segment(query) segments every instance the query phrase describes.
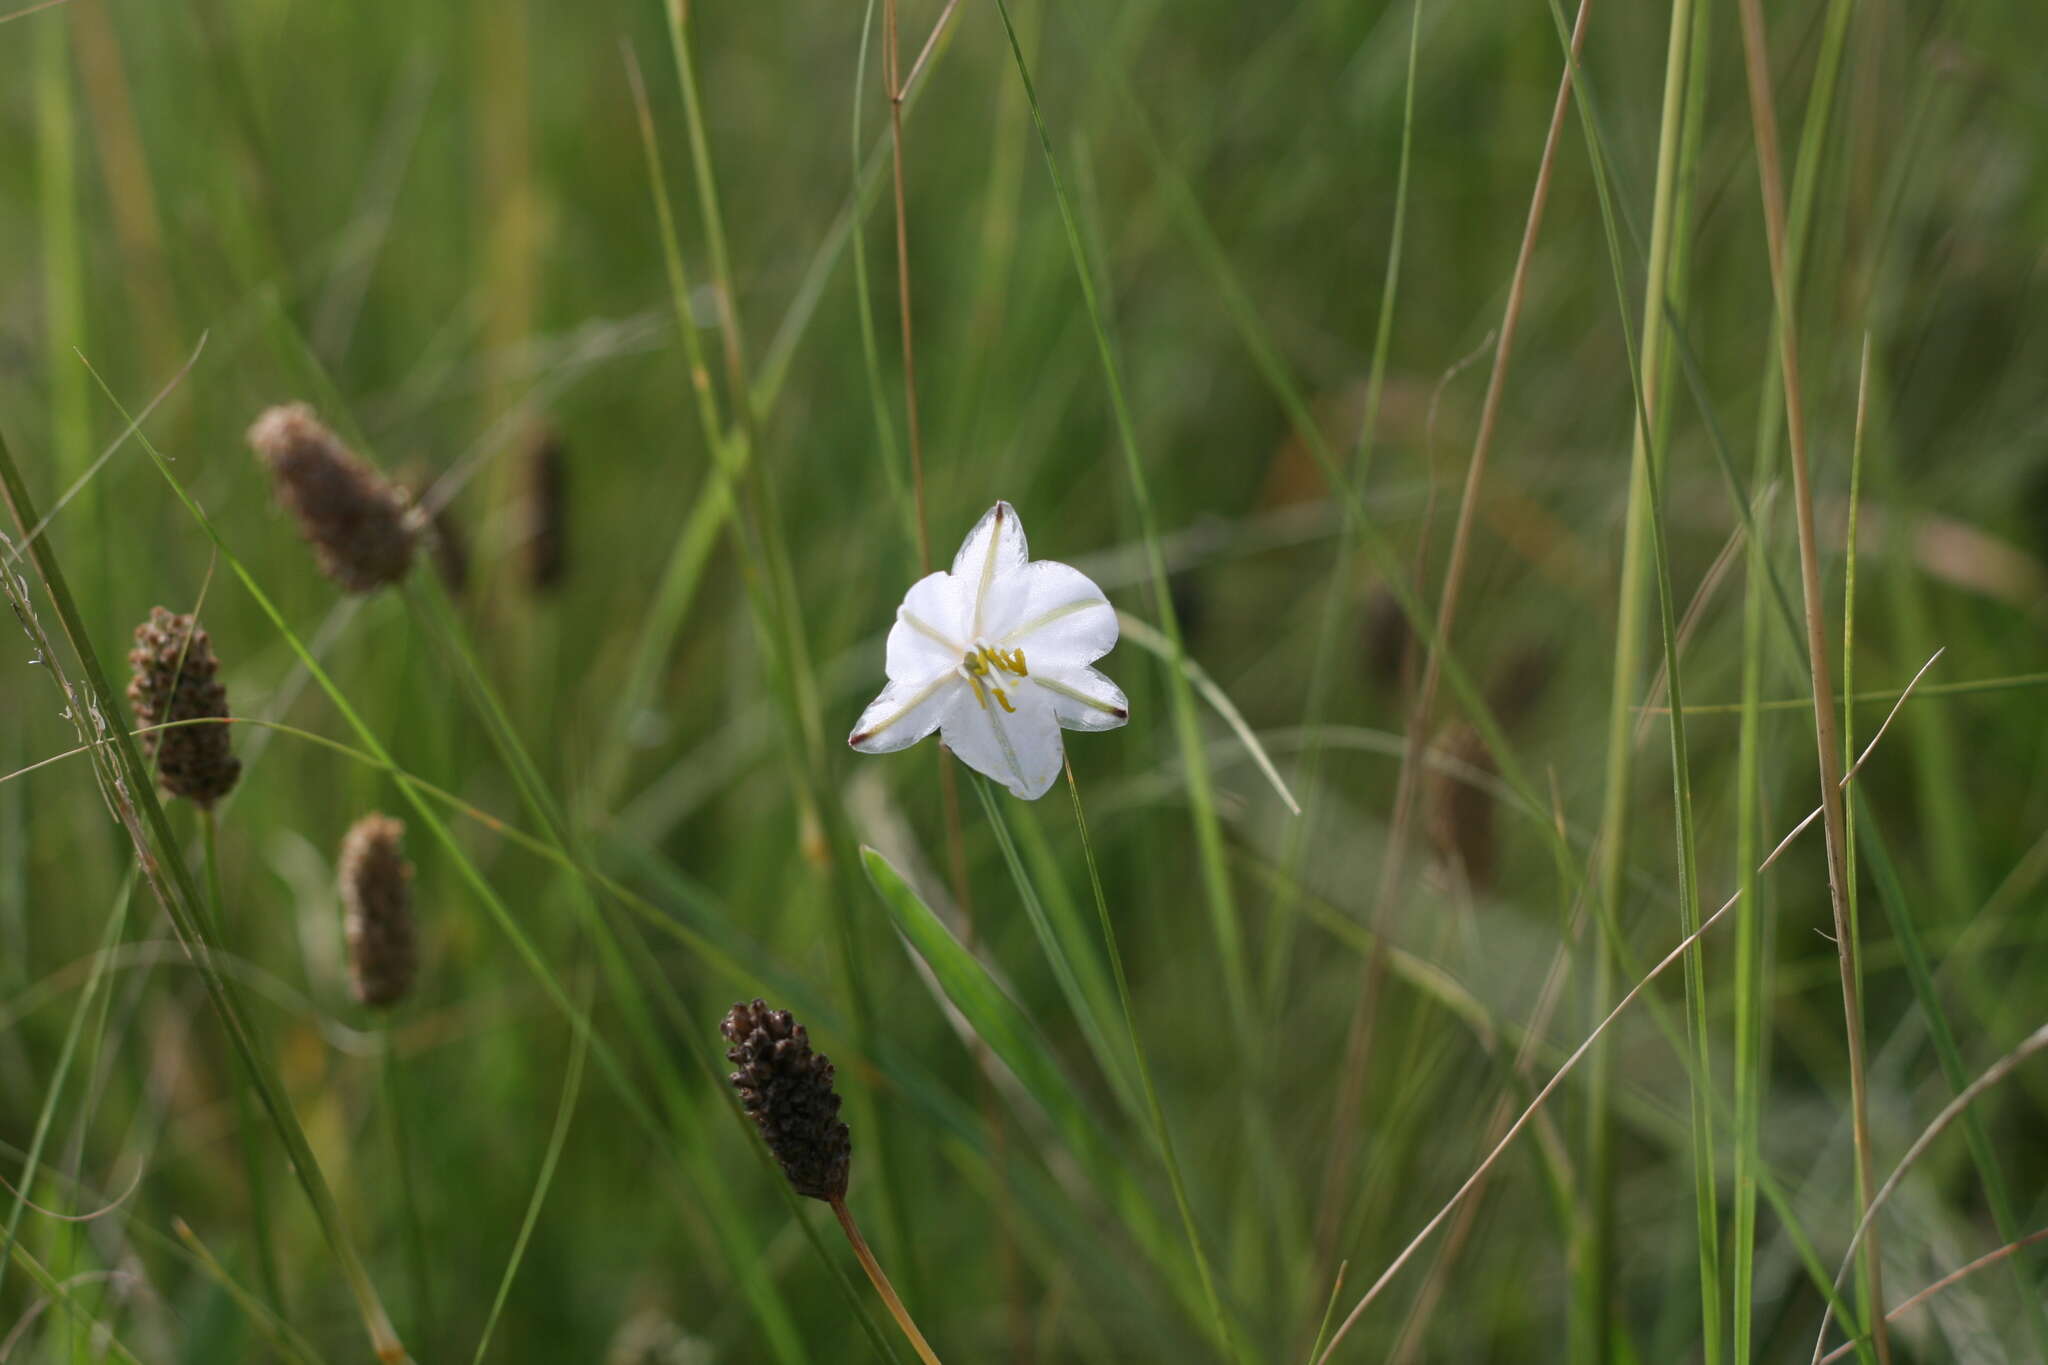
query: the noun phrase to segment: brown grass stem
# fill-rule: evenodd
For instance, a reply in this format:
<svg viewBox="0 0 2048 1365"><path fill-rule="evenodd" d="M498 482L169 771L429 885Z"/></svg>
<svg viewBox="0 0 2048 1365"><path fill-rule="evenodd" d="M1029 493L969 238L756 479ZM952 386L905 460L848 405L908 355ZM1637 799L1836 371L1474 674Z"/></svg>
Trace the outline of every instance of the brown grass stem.
<svg viewBox="0 0 2048 1365"><path fill-rule="evenodd" d="M1802 395L1794 292L1788 279L1784 190L1765 24L1759 0L1740 0L1739 8L1772 286L1778 315L1781 366L1813 701L1830 897L1842 991L1850 1081L1856 1185L1859 1203L1867 1210L1871 1199L1871 1143L1855 938L1849 916L1846 818L1838 777L1840 746L1837 734ZM1866 1306L1879 1365L1889 1365L1891 1357L1884 1315L1879 1238L1873 1229L1863 1243Z"/></svg>
<svg viewBox="0 0 2048 1365"><path fill-rule="evenodd" d="M910 91L944 34L959 4L959 0L948 0L925 43L893 98L893 102L899 106L907 99Z"/></svg>
<svg viewBox="0 0 2048 1365"><path fill-rule="evenodd" d="M1895 1321L1923 1302L1982 1269L2005 1260L2024 1249L2048 1239L2048 1228L2044 1228L1987 1253L1937 1280L1891 1309L1886 1316L1887 1323ZM1820 1358L1820 1365L1828 1365L1849 1355L1861 1344L1859 1340L1851 1340Z"/></svg>
<svg viewBox="0 0 2048 1365"><path fill-rule="evenodd" d="M827 1201L863 1269L887 1308L921 1360L927 1365L940 1365L939 1360L906 1309L866 1242L843 1197Z"/></svg>
<svg viewBox="0 0 2048 1365"><path fill-rule="evenodd" d="M1867 1247L1877 1210L1888 1200L1907 1172L1932 1144L1979 1096L2002 1081L2025 1060L2048 1047L2048 1024L2043 1025L1993 1064L1949 1102L1908 1149L1886 1181L1870 1197L1844 1255L1844 1270L1860 1245ZM1833 1312L1831 1302L1824 1312L1813 1355L1815 1365L1823 1359L1826 1331ZM1843 1273L1837 1272L1836 1285L1841 1283Z"/></svg>
<svg viewBox="0 0 2048 1365"><path fill-rule="evenodd" d="M0 23L7 23L69 2L69 0L40 0L40 2L0 15Z"/></svg>

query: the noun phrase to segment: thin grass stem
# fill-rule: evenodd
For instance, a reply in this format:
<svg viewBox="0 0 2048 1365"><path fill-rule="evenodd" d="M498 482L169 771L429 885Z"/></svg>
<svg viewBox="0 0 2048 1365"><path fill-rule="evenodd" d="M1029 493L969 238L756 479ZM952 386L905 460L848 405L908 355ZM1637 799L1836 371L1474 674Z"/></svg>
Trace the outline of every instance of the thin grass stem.
<svg viewBox="0 0 2048 1365"><path fill-rule="evenodd" d="M939 1359L908 1312L867 1244L842 1196L828 1201L862 1268L924 1365L940 1365Z"/></svg>
<svg viewBox="0 0 2048 1365"><path fill-rule="evenodd" d="M1859 1247L1866 1251L1874 1237L1876 1213L1894 1193L1910 1169L1948 1127L1969 1110L1977 1098L2003 1081L2026 1060L2048 1049L2048 1024L2042 1025L1996 1061L1954 1096L1911 1144L1889 1176L1869 1198L1844 1254L1842 1266L1833 1279L1840 1286ZM1823 1316L1814 1347L1813 1361L1821 1361L1832 1308L1830 1304ZM1883 1328L1873 1325L1873 1341L1882 1340Z"/></svg>
<svg viewBox="0 0 2048 1365"><path fill-rule="evenodd" d="M1649 421L1634 423L1621 559L1616 641L1612 661L1603 798L1595 876L1606 909L1599 922L1621 923L1636 744L1631 712L1641 685L1643 624L1650 586L1651 459L1662 457L1670 420L1666 397L1670 377L1663 364L1667 299L1675 304L1673 261L1683 256L1689 228L1678 209L1693 168L1688 152L1697 144L1684 137L1695 37L1692 0L1673 0L1669 25L1648 258L1643 289L1640 383ZM1614 1187L1611 1118L1612 1057L1603 1045L1589 1063L1586 1186L1592 1200L1579 1267L1573 1336L1575 1359L1608 1360L1613 1294ZM1704 1152L1696 1121L1695 1202L1703 1238L1711 1231L1710 1146ZM1611 945L1594 951L1592 1005L1597 1013L1612 996L1615 965ZM1707 1256L1701 1258L1706 1360L1718 1358L1718 1339L1711 1327L1718 1308ZM1698 990L1698 964L1688 961L1688 993ZM1695 1114L1700 1113L1700 1096L1691 1097Z"/></svg>
<svg viewBox="0 0 2048 1365"><path fill-rule="evenodd" d="M1103 887L1078 787L1070 761L1062 761L1106 950L1116 985L1133 1058L1160 1153L1202 1285L1231 1360L1242 1359L1230 1318L1217 1290L1193 1211L1165 1112L1159 1098L1139 1032L1133 999Z"/></svg>
<svg viewBox="0 0 2048 1365"><path fill-rule="evenodd" d="M1787 271L1785 208L1766 28L1759 0L1738 0L1771 276L1779 326L1779 353L1794 490L1794 516L1798 535L1807 650L1811 677L1829 885L1842 990L1852 1109L1852 1134L1859 1208L1869 1208L1871 1198L1872 1160L1862 1012L1857 985L1857 944L1848 908L1847 827L1837 773L1840 766L1822 588L1801 383L1795 291ZM1883 1305L1881 1249L1875 1232L1864 1240L1863 1294L1879 1365L1890 1365L1891 1355Z"/></svg>
<svg viewBox="0 0 2048 1365"><path fill-rule="evenodd" d="M908 97L925 65L945 36L959 4L959 0L947 0L945 7L941 12L909 72L903 79L900 89L896 93L895 102L899 104Z"/></svg>
<svg viewBox="0 0 2048 1365"><path fill-rule="evenodd" d="M587 1038L579 1033L573 1041L556 1116L535 1184L472 1359L475 1365L482 1365L553 1180L577 1105L588 1048ZM587 1008L589 991L583 991Z"/></svg>
<svg viewBox="0 0 2048 1365"><path fill-rule="evenodd" d="M1525 1107L1469 1177L1384 1270L1347 1315L1314 1365L1326 1363L1379 1294L1485 1177L1544 1104L1620 1015L1663 973L1686 956L1693 946L1739 902L1739 890L1674 946L1638 980L1559 1067ZM1758 867L1766 871L1809 828L1824 817L1825 805L1814 808L1779 841ZM1908 683L1887 719L1840 781L1844 784L1854 779L1912 693L1915 683ZM1924 665L1914 682L1935 664L1938 654Z"/></svg>
<svg viewBox="0 0 2048 1365"><path fill-rule="evenodd" d="M256 1140L255 1118L250 1105L247 1079L239 1067L230 1067L230 1087L234 1105L238 1144L242 1155L259 1279L266 1302L282 1315L285 1305L261 1151ZM219 943L226 944L226 902L223 894L218 846L218 819L212 808L201 812L204 875L207 885L212 937ZM255 1043L261 1046L260 1034Z"/></svg>
<svg viewBox="0 0 2048 1365"><path fill-rule="evenodd" d="M412 1152L410 1107L405 1101L402 1072L394 1032L387 1019L379 1027L382 1044L377 1057L379 1097L396 1177L394 1192L404 1230L407 1266L411 1284L412 1332L418 1340L432 1342L434 1315L425 1235Z"/></svg>
<svg viewBox="0 0 2048 1365"><path fill-rule="evenodd" d="M932 561L926 506L922 432L917 395L902 119L906 82L901 80L897 0L883 0L884 64L891 123L892 174L898 296L905 411L914 505L914 520L921 574L930 574Z"/></svg>
<svg viewBox="0 0 2048 1365"><path fill-rule="evenodd" d="M1923 1302L1984 1268L2013 1257L2025 1248L2048 1240L2048 1228L2043 1228L2009 1243L1947 1274L1892 1308L1887 1315L1888 1321L1896 1320ZM1860 1347L1863 1341L1861 1337L1834 1349L1820 1359L1819 1365L1831 1365Z"/></svg>
<svg viewBox="0 0 2048 1365"><path fill-rule="evenodd" d="M998 13L1033 119L1107 387L1118 440L1138 520L1157 608L1176 663L1185 656L1185 645L1170 594L1154 510L1119 361L1070 195L1060 170L1034 84L1006 0L997 0ZM1223 969L1226 999L1235 1031L1249 1046L1254 1018L1236 901L1228 874L1214 783L1203 745L1191 687L1180 667L1169 667L1167 674L1172 717L1185 773L1205 900Z"/></svg>
<svg viewBox="0 0 2048 1365"><path fill-rule="evenodd" d="M1467 471L1422 674L1406 723L1407 735L1371 917L1376 946L1385 943L1383 931L1406 879L1406 857L1436 694L1455 620L1469 555L1472 526L1498 420L1534 250L1544 216L1572 85L1572 70L1569 62L1561 80L1543 147L1494 352L1494 360ZM1333 1131L1317 1206L1327 1211L1341 1205L1356 1146L1379 995L1386 969L1385 951L1377 946L1365 966L1339 1066ZM1317 1244L1325 1260L1333 1254L1336 1226L1326 1214ZM1574 54L1583 41L1592 0L1581 0L1572 42Z"/></svg>
<svg viewBox="0 0 2048 1365"><path fill-rule="evenodd" d="M98 992L103 967L110 950L125 932L128 907L134 884L132 873L125 881L103 931L94 967L68 1024L53 1073L47 1085L24 1160L0 1248L0 1284L4 1284L11 1254L17 1260L23 1252L19 1242L19 1227L42 1162L44 1148L93 1000Z"/></svg>
<svg viewBox="0 0 2048 1365"><path fill-rule="evenodd" d="M1364 490L1371 467L1397 300L1408 208L1418 63L1424 0L1414 0L1411 13L1402 105L1402 131L1393 210L1364 408L1353 447L1352 488ZM1332 681L1331 666L1341 623L1350 618L1356 595L1350 583L1360 535L1356 501L1345 498L1337 548L1331 565L1309 673L1303 717L1305 727L1318 727L1326 712ZM1292 891L1284 891L1271 912L1272 930L1264 987L1266 1009L1273 1012L1279 999L1292 945ZM1291 885L1317 833L1318 818L1313 811L1289 826L1287 848L1282 860ZM1323 747L1313 742L1304 755L1301 786L1312 791L1320 775Z"/></svg>

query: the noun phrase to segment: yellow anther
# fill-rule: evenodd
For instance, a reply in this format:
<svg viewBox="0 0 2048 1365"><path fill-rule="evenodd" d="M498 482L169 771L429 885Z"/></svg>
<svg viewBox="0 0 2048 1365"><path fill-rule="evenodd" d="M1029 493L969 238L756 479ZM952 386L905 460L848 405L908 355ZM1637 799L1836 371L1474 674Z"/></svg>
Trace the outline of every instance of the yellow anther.
<svg viewBox="0 0 2048 1365"><path fill-rule="evenodd" d="M987 709L990 692L1005 712L1014 713L1015 709L1001 688L983 679L991 679L999 672L1018 677L1029 676L1022 648L1007 651L982 644L966 654L962 661L962 667L981 707Z"/></svg>

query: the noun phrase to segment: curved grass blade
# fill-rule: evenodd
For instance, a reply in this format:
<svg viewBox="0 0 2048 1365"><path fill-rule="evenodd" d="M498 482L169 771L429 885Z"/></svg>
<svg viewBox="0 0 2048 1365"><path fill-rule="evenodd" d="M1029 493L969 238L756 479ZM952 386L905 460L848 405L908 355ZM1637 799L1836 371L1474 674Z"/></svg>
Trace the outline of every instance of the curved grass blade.
<svg viewBox="0 0 2048 1365"><path fill-rule="evenodd" d="M1111 1206L1184 1303L1207 1316L1221 1313L1221 1304L1192 1283L1187 1261L1161 1225L1149 1199L1131 1181L1104 1135L1082 1108L1073 1088L1052 1059L1052 1050L1025 1014L945 926L880 851L863 846L861 856L868 878L899 932L932 973L942 993L1042 1111L1097 1190ZM1228 1337L1217 1337L1218 1346L1227 1345Z"/></svg>

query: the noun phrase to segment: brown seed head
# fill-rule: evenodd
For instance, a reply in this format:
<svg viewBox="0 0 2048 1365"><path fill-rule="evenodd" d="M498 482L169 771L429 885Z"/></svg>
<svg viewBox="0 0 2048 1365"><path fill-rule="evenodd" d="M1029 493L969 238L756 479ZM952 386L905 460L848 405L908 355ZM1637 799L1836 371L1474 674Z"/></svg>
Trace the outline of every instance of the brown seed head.
<svg viewBox="0 0 2048 1365"><path fill-rule="evenodd" d="M297 520L304 538L312 545L321 570L346 592L366 593L401 580L410 566L417 537L403 492L352 451L303 404L290 404L267 409L248 430L248 443L272 473L278 497Z"/></svg>
<svg viewBox="0 0 2048 1365"><path fill-rule="evenodd" d="M1380 688L1390 690L1400 687L1404 681L1413 633L1399 601L1385 583L1380 583L1371 590L1366 600L1362 642L1365 667L1368 677Z"/></svg>
<svg viewBox="0 0 2048 1365"><path fill-rule="evenodd" d="M1488 700L1500 724L1507 729L1515 729L1528 719L1541 703L1550 683L1554 662L1552 652L1543 645L1530 642L1509 655L1488 688Z"/></svg>
<svg viewBox="0 0 2048 1365"><path fill-rule="evenodd" d="M1496 824L1496 803L1493 794L1472 782L1472 773L1455 774L1432 768L1427 775L1426 811L1429 834L1441 858L1461 869L1470 886L1481 891L1494 886L1499 860L1499 845ZM1477 729L1459 722L1438 738L1439 753L1487 777L1498 772L1491 753Z"/></svg>
<svg viewBox="0 0 2048 1365"><path fill-rule="evenodd" d="M750 1004L734 1004L720 1027L731 1046L726 1056L740 1068L729 1078L739 1093L742 1107L753 1119L797 1194L830 1202L844 1198L848 1187L851 1147L848 1126L837 1119L841 1101L833 1089L834 1069L828 1058L812 1050L806 1030L786 1011L772 1011L758 998Z"/></svg>
<svg viewBox="0 0 2048 1365"><path fill-rule="evenodd" d="M523 508L524 520L522 567L527 587L538 595L558 589L566 574L567 526L567 491L566 448L556 433L545 428L533 433L525 457L523 476L526 484Z"/></svg>
<svg viewBox="0 0 2048 1365"><path fill-rule="evenodd" d="M401 852L402 822L375 812L358 820L345 836L338 859L339 885L345 912L344 927L354 994L361 1003L374 1007L392 1006L409 993L417 972L416 930L411 902L413 867Z"/></svg>
<svg viewBox="0 0 2048 1365"><path fill-rule="evenodd" d="M157 606L134 632L135 644L128 657L133 675L127 693L139 724L148 731L141 736L144 753L156 763L159 784L168 793L210 808L235 787L242 765L232 754L229 727L225 724L181 724L169 729L150 730L146 727L229 717L225 688L216 678L218 666L207 632L195 628L194 618Z"/></svg>

